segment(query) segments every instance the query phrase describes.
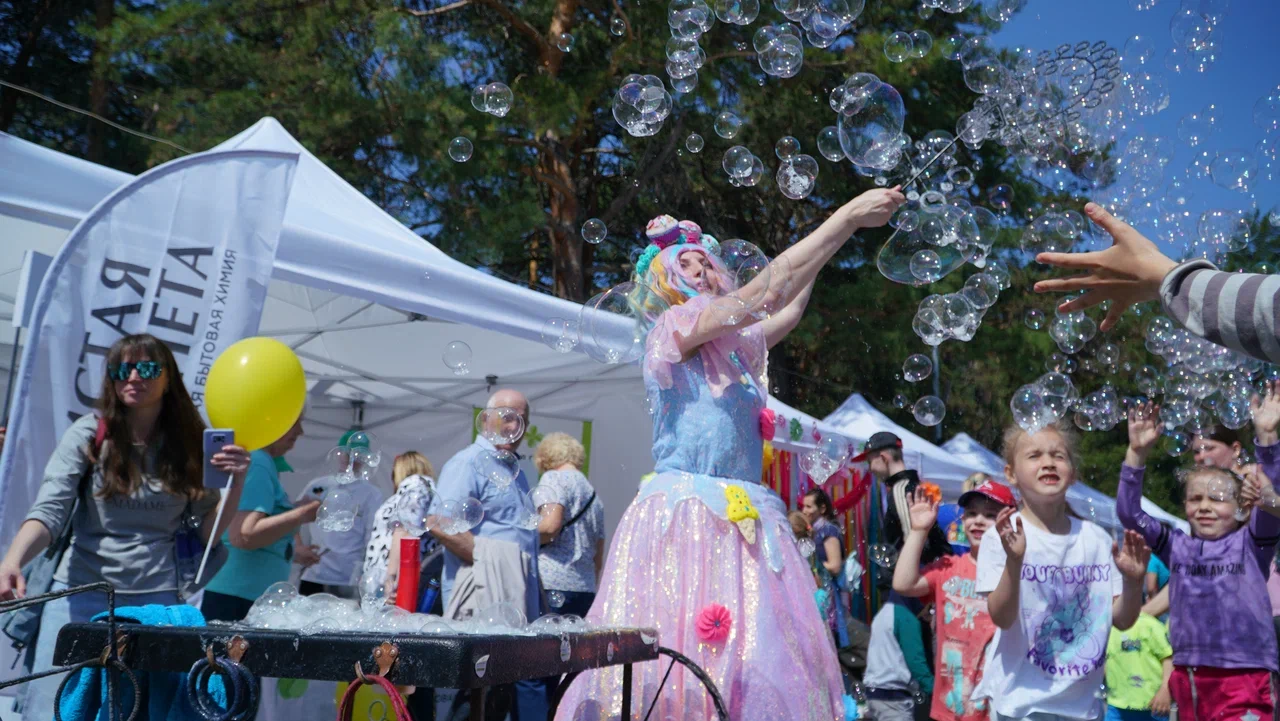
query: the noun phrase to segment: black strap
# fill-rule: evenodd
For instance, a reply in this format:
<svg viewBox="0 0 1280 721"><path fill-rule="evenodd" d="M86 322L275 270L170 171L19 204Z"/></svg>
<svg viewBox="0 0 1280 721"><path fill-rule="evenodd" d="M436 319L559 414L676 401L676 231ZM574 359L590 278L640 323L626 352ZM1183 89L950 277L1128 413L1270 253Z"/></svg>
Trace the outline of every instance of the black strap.
<svg viewBox="0 0 1280 721"><path fill-rule="evenodd" d="M567 529L579 520L592 505L596 499L596 494L593 492L587 502L579 512L563 525L561 530Z"/></svg>

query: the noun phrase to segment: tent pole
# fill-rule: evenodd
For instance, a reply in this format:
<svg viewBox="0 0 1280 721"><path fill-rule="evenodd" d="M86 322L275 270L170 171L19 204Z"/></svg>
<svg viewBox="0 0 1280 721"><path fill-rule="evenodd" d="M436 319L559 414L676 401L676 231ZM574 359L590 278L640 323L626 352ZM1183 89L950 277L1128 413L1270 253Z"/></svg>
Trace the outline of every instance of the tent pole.
<svg viewBox="0 0 1280 721"><path fill-rule="evenodd" d="M10 415L10 404L16 373L17 375L17 359L21 329L21 327L15 328L11 357L9 367L3 415L3 421L0 425L7 425Z"/></svg>

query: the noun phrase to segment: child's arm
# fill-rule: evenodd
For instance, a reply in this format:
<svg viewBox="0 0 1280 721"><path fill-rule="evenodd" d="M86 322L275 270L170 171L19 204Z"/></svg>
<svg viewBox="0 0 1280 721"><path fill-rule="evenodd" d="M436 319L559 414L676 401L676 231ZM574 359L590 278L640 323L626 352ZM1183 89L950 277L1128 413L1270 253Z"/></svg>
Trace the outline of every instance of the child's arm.
<svg viewBox="0 0 1280 721"><path fill-rule="evenodd" d="M911 597L921 597L927 595L930 587L928 581L921 575L919 567L922 552L928 537L929 530L936 522L938 506L931 498L918 491L914 491L908 496L910 531L906 538L893 573L893 589L904 596Z"/></svg>
<svg viewBox="0 0 1280 721"><path fill-rule="evenodd" d="M1275 491L1280 492L1280 439L1276 429L1280 424L1280 381L1264 384L1264 394L1255 397L1251 405L1256 435L1255 448L1261 480ZM1250 516L1249 527L1254 539L1254 550L1264 570L1270 561L1277 542L1280 538L1280 519L1271 513L1255 513ZM1274 502L1274 494L1263 493L1263 502L1269 504Z"/></svg>
<svg viewBox="0 0 1280 721"><path fill-rule="evenodd" d="M1150 709L1154 716L1168 717L1170 713L1172 699L1169 687L1169 682L1173 669L1172 655L1162 659L1163 671L1163 677L1161 685L1154 698L1151 704Z"/></svg>
<svg viewBox="0 0 1280 721"><path fill-rule="evenodd" d="M901 604L894 604L894 634L903 653L912 678L918 683L920 690L928 696L932 695L934 680L933 673L929 667L926 652L924 647L921 622L911 611Z"/></svg>
<svg viewBox="0 0 1280 721"><path fill-rule="evenodd" d="M1158 618L1169 612L1170 605L1169 598L1169 585L1167 584L1141 608L1141 612Z"/></svg>
<svg viewBox="0 0 1280 721"><path fill-rule="evenodd" d="M1125 631L1132 626L1137 619L1142 605L1142 583L1150 557L1150 550L1140 534L1133 531L1126 531L1122 547L1119 543L1112 547L1116 565L1123 577L1123 583L1120 595L1113 599L1113 627Z"/></svg>
<svg viewBox="0 0 1280 721"><path fill-rule="evenodd" d="M994 529L998 535L1006 557L1004 568L996 587L988 596L988 611L992 619L1000 629L1009 629L1017 621L1020 601L1019 593L1023 559L1026 549L1026 538L1021 519L1017 519L1016 525L1012 519L1014 509L1009 508L1000 511Z"/></svg>
<svg viewBox="0 0 1280 721"><path fill-rule="evenodd" d="M1143 480L1146 460L1160 434L1158 422L1159 406L1148 403L1142 403L1129 410L1128 418L1129 444L1121 470L1116 499L1117 516L1123 526L1127 529L1139 532L1156 555L1168 565L1169 559L1168 526L1146 513L1141 506Z"/></svg>

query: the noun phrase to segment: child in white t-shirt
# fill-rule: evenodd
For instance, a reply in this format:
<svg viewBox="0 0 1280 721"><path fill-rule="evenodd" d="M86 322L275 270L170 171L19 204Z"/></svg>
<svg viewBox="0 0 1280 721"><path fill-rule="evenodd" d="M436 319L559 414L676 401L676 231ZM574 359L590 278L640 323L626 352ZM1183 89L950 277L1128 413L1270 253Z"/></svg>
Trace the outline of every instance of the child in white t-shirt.
<svg viewBox="0 0 1280 721"><path fill-rule="evenodd" d="M988 650L984 676L974 691L973 699L987 699L994 721L1025 719L1032 721L1092 720L1101 718L1105 707L1104 663L1111 626L1126 630L1136 621L1142 602L1142 586L1150 553L1140 535L1127 531L1121 549L1101 527L1071 516L1065 492L1075 480L1074 437L1067 427L1050 426L1031 434L1014 425L1003 436L1007 478L1022 496L1022 508L1001 511L993 533L984 534L978 555L976 591L987 596L988 610L998 629Z"/></svg>

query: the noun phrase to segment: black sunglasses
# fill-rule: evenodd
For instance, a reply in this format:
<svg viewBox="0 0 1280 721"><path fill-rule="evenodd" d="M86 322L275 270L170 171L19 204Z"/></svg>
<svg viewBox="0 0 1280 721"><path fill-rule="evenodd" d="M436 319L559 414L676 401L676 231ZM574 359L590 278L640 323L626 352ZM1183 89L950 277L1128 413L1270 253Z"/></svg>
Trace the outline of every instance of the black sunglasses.
<svg viewBox="0 0 1280 721"><path fill-rule="evenodd" d="M108 369L108 374L111 379L121 382L129 380L133 370L137 370L140 380L152 380L160 377L164 367L157 361L140 361L138 362L124 362L113 365Z"/></svg>

